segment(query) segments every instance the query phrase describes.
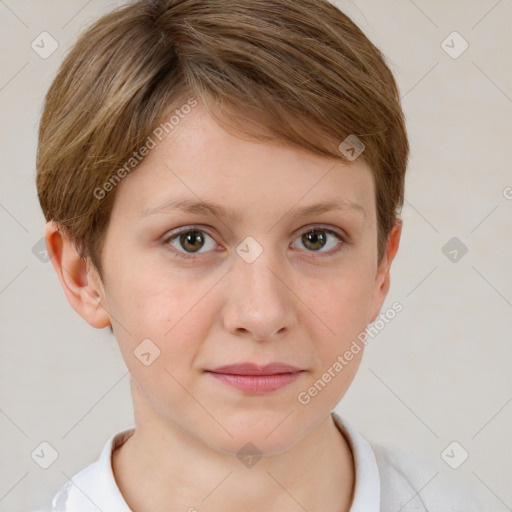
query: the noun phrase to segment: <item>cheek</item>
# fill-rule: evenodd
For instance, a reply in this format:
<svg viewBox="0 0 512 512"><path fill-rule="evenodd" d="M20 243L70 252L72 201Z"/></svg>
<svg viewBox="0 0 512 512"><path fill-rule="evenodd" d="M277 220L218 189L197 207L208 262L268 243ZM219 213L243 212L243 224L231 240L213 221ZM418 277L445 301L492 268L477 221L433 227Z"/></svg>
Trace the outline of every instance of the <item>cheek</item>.
<svg viewBox="0 0 512 512"><path fill-rule="evenodd" d="M324 274L302 282L297 294L307 306L305 313L311 319L304 321L305 325L310 325L312 329L312 339L317 338L321 334L326 343L326 347L338 347L355 336L367 326L373 290L372 272L367 265L362 264L346 266L337 272L331 269Z"/></svg>
<svg viewBox="0 0 512 512"><path fill-rule="evenodd" d="M134 352L143 340L149 339L157 347L156 352L161 351L154 364L156 368L161 367L173 372L184 373L180 370L190 366L201 342L206 338L211 327L212 309L211 301L204 299L213 284L208 281L197 280L192 283L183 276L173 275L143 267L140 271L131 272L128 279L116 281L120 284L115 289L112 312L119 326L115 331L128 366L136 372L139 368L135 361L130 364Z"/></svg>
<svg viewBox="0 0 512 512"><path fill-rule="evenodd" d="M142 273L123 284L123 291L130 293L118 296L118 305L119 321L125 325L128 332L121 328L116 330L116 335L124 361L138 387L155 410L165 416L172 410L180 410L190 406L190 397L185 390L193 387L196 376L192 370L197 366L196 362L203 340L207 338L210 329L211 307L208 301L200 301L201 297L207 292L201 287L187 288L178 281L164 282L160 279L156 281L151 280L147 274Z"/></svg>
<svg viewBox="0 0 512 512"><path fill-rule="evenodd" d="M316 281L317 285L314 293L310 293L306 302L312 311L305 308L302 323L308 331L309 337L314 345L314 360L311 377L302 390L302 394L298 398L300 404L306 403L314 409L323 410L327 407L333 409L342 398L356 375L364 350L364 338L360 335L365 331L370 308L372 289L368 274L355 272L349 275L341 275L330 281Z"/></svg>
<svg viewBox="0 0 512 512"><path fill-rule="evenodd" d="M131 261L126 260L120 261L115 268L109 283L110 295L113 302L109 306L111 313L119 315L119 321L125 321L127 331L161 336L167 332L193 307L193 303L197 301L198 290L196 285L192 288L185 278L177 272L170 274L167 269L154 265L150 262L135 258Z"/></svg>

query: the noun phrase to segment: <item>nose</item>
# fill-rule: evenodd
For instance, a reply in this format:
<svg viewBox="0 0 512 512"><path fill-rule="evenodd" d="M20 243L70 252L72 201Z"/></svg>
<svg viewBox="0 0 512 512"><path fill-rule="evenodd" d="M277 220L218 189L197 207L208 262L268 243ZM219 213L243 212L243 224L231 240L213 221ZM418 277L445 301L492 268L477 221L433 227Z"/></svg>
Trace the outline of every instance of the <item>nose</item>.
<svg viewBox="0 0 512 512"><path fill-rule="evenodd" d="M276 257L272 257L270 250L264 250L255 261L249 262L238 256L226 283L226 298L223 313L223 320L225 328L234 335L247 337L258 341L269 340L274 340L289 333L297 321L296 306L297 300L290 285L290 272L284 261L278 262Z"/></svg>

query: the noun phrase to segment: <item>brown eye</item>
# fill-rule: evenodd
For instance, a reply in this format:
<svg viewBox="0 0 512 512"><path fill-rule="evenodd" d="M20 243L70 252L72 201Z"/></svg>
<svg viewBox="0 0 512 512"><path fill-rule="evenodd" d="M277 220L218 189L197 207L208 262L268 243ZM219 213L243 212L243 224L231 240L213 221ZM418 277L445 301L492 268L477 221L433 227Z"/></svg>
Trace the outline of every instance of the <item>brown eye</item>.
<svg viewBox="0 0 512 512"><path fill-rule="evenodd" d="M337 252L342 249L347 241L342 235L333 230L321 227L315 227L315 228L304 231L299 237L301 245L306 248L306 252L313 253L317 253L321 255L329 255Z"/></svg>
<svg viewBox="0 0 512 512"><path fill-rule="evenodd" d="M325 244L327 238L323 230L315 230L314 231L310 231L302 235L301 240L305 247L314 251L320 250Z"/></svg>
<svg viewBox="0 0 512 512"><path fill-rule="evenodd" d="M190 231L185 233L178 236L181 246L188 251L195 252L201 249L204 244L204 237L200 231Z"/></svg>
<svg viewBox="0 0 512 512"><path fill-rule="evenodd" d="M199 254L203 252L208 252L208 250L214 250L217 246L217 245L211 236L199 229L193 228L188 228L172 235L166 238L164 242L172 247L173 252L178 253L179 256L186 257L194 257L194 254ZM210 246L208 248L208 238L210 241ZM207 250L201 251L205 246Z"/></svg>

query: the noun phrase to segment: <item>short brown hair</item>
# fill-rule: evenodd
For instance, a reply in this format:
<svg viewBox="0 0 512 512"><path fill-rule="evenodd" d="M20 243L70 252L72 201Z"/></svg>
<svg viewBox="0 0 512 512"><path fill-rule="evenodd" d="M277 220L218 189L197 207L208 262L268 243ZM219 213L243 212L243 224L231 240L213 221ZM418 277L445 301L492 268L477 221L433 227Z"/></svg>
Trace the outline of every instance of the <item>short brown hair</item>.
<svg viewBox="0 0 512 512"><path fill-rule="evenodd" d="M375 179L378 234L378 262L384 253L388 236L403 205L405 176L409 147L396 82L381 53L352 21L327 0L139 0L115 10L100 18L81 35L66 57L46 96L39 131L37 162L37 186L40 203L47 221L54 220L70 237L82 258L89 256L101 276L101 248L115 197L115 189L100 199L93 197L93 191L102 186L145 142L158 125L191 96L199 99L222 126L235 129L257 140L281 143L305 149L319 155L347 161L338 146L348 135L355 135L366 146L362 155L371 169Z"/></svg>

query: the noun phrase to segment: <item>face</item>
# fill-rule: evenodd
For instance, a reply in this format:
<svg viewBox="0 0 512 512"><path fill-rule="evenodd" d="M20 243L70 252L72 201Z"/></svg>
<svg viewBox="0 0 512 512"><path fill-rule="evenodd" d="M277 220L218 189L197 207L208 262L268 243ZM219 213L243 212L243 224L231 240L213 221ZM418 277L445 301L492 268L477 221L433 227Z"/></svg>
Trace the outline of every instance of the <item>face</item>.
<svg viewBox="0 0 512 512"><path fill-rule="evenodd" d="M101 297L141 402L163 422L220 451L235 453L249 440L265 453L278 453L293 445L329 415L346 391L356 372L363 350L356 352L340 371L331 370L380 309L387 291L384 274L377 265L377 230L373 176L361 157L349 164L309 154L302 150L243 140L223 130L199 105L119 184L102 255L104 271ZM221 377L211 371L223 366L249 362L260 366L282 362L302 371L271 377ZM326 202L337 205L332 209L302 209ZM320 379L326 384L314 394L307 391ZM220 210L209 211L203 203L215 203ZM335 376L328 383L323 375L330 369ZM177 202L188 206L188 210L177 208ZM204 207L190 206L198 201Z"/></svg>

